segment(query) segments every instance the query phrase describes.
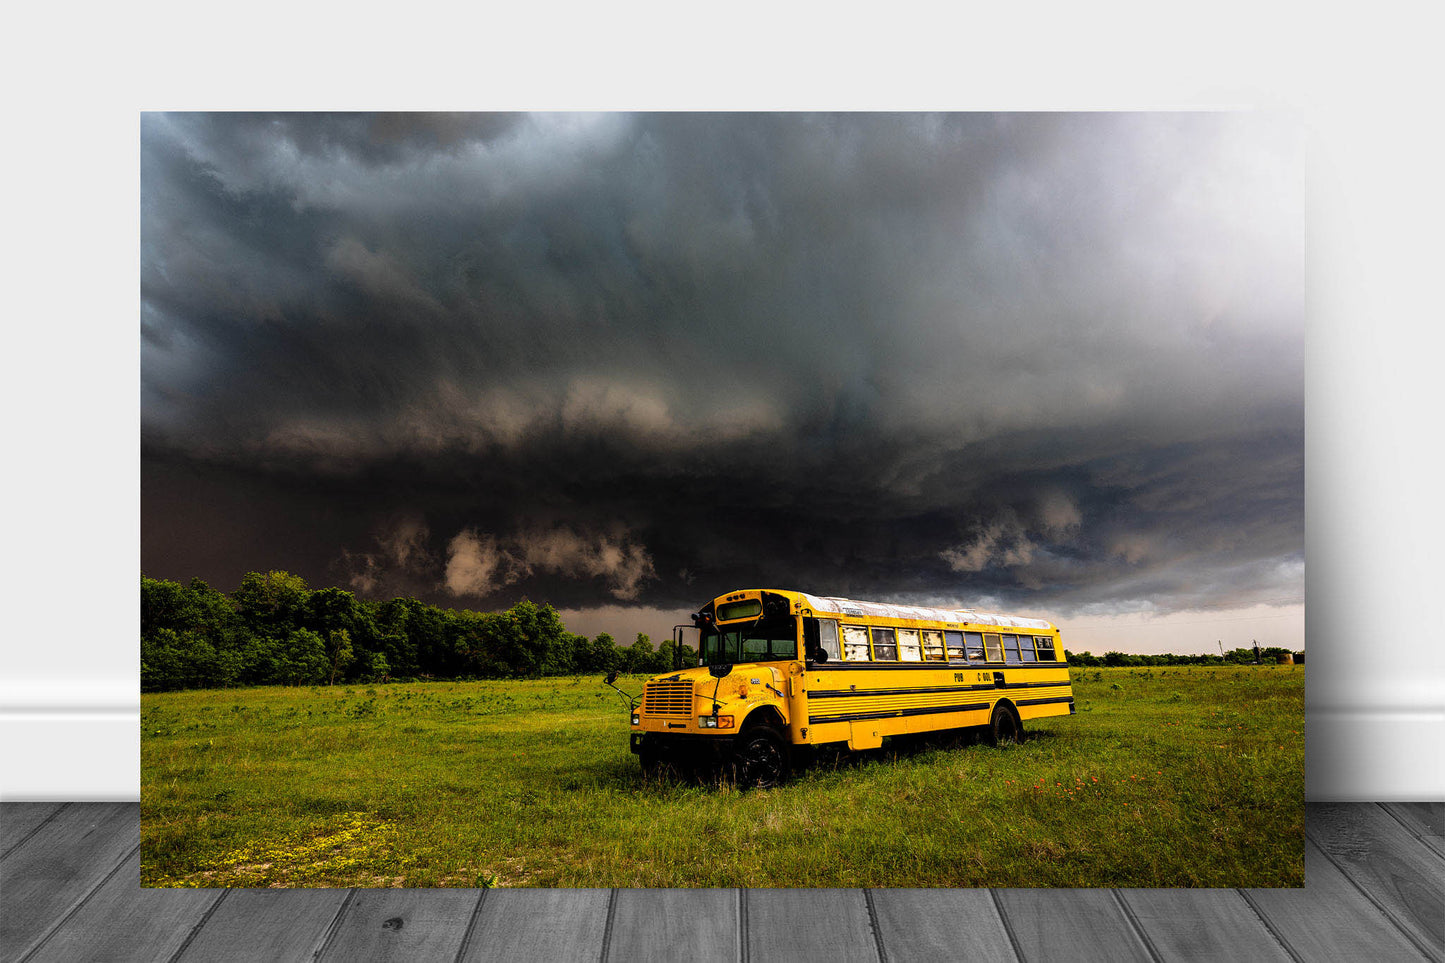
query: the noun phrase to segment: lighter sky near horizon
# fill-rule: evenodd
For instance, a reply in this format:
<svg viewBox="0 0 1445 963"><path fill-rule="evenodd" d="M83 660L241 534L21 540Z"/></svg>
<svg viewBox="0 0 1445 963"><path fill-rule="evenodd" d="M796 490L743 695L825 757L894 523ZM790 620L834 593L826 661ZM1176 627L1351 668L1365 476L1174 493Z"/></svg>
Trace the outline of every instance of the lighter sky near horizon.
<svg viewBox="0 0 1445 963"><path fill-rule="evenodd" d="M1249 648L1255 639L1263 649L1274 645L1296 651L1305 649L1305 609L1302 602L1213 611L1179 612L1156 616L1133 614L1052 620L1059 628L1067 650L1101 655L1110 650L1138 654L1217 654L1221 649ZM655 609L606 606L592 609L565 610L559 612L569 630L590 637L606 631L622 646L630 645L639 632L647 635L654 646L671 637L673 626L690 624L689 609L671 611ZM1034 611L1010 613L1049 619L1049 615Z"/></svg>

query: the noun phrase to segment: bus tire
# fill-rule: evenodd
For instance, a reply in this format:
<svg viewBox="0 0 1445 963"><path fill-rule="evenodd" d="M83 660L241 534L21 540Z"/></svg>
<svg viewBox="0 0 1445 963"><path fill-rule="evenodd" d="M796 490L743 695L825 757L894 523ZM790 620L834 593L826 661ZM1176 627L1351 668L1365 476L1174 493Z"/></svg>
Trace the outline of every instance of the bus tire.
<svg viewBox="0 0 1445 963"><path fill-rule="evenodd" d="M786 780L790 770L790 756L788 743L781 733L768 725L758 725L742 733L738 738L734 752L736 781L741 786L751 788L769 788L779 785Z"/></svg>
<svg viewBox="0 0 1445 963"><path fill-rule="evenodd" d="M1022 723L1014 707L1006 701L999 701L995 706L986 733L987 740L990 745L1015 744L1021 741L1022 733Z"/></svg>
<svg viewBox="0 0 1445 963"><path fill-rule="evenodd" d="M639 754L639 761L642 774L645 780L663 775L667 766L660 752L655 750L645 750Z"/></svg>

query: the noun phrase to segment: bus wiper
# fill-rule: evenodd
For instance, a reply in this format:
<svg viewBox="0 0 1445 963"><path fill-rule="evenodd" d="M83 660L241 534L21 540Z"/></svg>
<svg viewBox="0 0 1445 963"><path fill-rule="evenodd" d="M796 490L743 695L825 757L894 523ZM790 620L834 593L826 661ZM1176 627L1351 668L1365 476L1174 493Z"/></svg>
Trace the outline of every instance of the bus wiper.
<svg viewBox="0 0 1445 963"><path fill-rule="evenodd" d="M713 676L716 680L713 701L713 708L712 715L715 717L719 714L720 706L717 700L718 691L722 679L730 674L733 668L732 664L717 663L719 664L710 664L708 668L709 674Z"/></svg>

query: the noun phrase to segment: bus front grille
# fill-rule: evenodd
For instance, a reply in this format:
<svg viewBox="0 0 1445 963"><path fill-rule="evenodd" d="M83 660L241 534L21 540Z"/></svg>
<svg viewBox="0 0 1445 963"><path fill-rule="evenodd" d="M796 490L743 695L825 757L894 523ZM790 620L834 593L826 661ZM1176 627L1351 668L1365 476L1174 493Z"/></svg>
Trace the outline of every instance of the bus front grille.
<svg viewBox="0 0 1445 963"><path fill-rule="evenodd" d="M644 714L667 717L690 718L693 712L693 684L689 682L650 682L645 684L641 710Z"/></svg>

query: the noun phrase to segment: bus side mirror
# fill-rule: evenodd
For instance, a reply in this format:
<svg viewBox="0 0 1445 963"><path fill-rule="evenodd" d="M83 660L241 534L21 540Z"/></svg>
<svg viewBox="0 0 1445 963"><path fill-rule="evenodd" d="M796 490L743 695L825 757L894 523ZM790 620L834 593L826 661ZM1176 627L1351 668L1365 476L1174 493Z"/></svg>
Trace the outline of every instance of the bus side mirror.
<svg viewBox="0 0 1445 963"><path fill-rule="evenodd" d="M708 667L709 675L720 680L730 674L732 670L732 664L713 664Z"/></svg>
<svg viewBox="0 0 1445 963"><path fill-rule="evenodd" d="M617 676L617 670L610 670L606 676L604 685L612 685L615 683Z"/></svg>

